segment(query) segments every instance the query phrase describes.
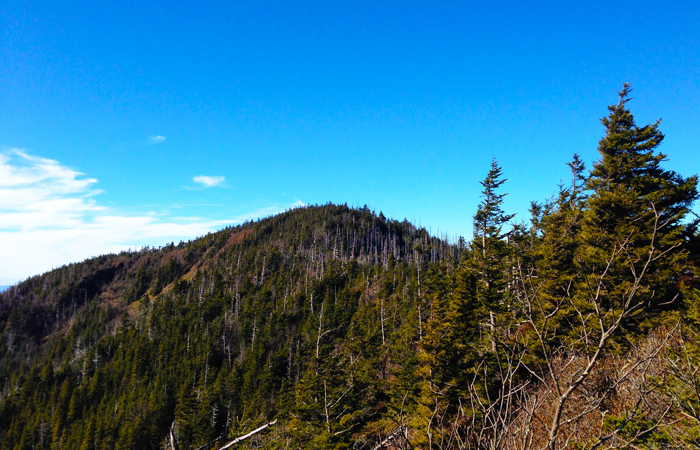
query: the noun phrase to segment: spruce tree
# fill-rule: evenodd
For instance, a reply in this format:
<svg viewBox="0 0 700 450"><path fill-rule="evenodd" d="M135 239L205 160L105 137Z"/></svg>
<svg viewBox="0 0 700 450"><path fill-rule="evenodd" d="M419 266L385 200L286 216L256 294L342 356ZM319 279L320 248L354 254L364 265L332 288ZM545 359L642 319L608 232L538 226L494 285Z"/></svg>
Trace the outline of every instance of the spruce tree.
<svg viewBox="0 0 700 450"><path fill-rule="evenodd" d="M502 175L501 167L498 164L496 159L494 158L491 163L490 169L485 179L480 183L483 187L482 193L482 200L477 211L474 216L474 246L481 253L483 258L487 258L487 254L491 257L496 256L504 244L503 226L515 216L514 214L506 214L501 207L504 197L508 194L504 193L499 194L498 190L508 179L501 179Z"/></svg>
<svg viewBox="0 0 700 450"><path fill-rule="evenodd" d="M505 213L501 206L505 193L499 193L499 189L506 180L502 178L501 168L494 158L487 176L481 183L483 187L482 200L474 217L474 236L470 251L467 251L454 280L455 285L449 299L437 299L433 307L438 313L432 318L438 333L435 342L431 344L430 336L426 345L434 345L432 351L439 353L438 361L446 377L443 381L454 386L460 386L460 381L454 378L463 378L465 367L474 367L476 359L482 358L484 351L493 350L495 339L494 333L498 315L507 311L508 259L507 235L503 233L503 227L514 215Z"/></svg>
<svg viewBox="0 0 700 450"><path fill-rule="evenodd" d="M591 272L601 276L605 270L608 279L606 301L611 303L631 294L634 288L634 306L649 312L659 306L672 303L678 294L677 280L683 269L686 254L680 248L683 243L683 221L692 203L697 197L697 176L685 178L674 172L663 169L661 165L667 156L657 151L664 138L659 128L660 121L641 127L636 125L632 114L627 107L631 86L624 83L617 105L608 106L610 114L601 120L605 128L605 135L599 142L600 159L595 163L587 184L590 193L582 223L581 244L578 260ZM622 248L625 257L612 262L611 253ZM642 274L644 278L641 286L639 282Z"/></svg>
<svg viewBox="0 0 700 450"><path fill-rule="evenodd" d="M570 285L570 281L575 277L575 257L579 242L579 236L585 201L585 194L584 189L585 178L583 174L585 167L578 154L574 154L572 162L567 163L571 171L571 183L569 187L560 186L557 197L541 206L533 204L533 228L537 230L536 239L532 246L533 250L532 261L526 267L534 268L534 272L538 278L539 292L543 310L550 312L559 304L562 297L567 295L567 290Z"/></svg>
<svg viewBox="0 0 700 450"><path fill-rule="evenodd" d="M503 233L503 226L513 218L515 214L506 214L502 209L502 202L507 193L499 193L499 189L507 179L502 179L502 171L494 157L487 177L480 183L483 187L482 194L482 200L474 217L474 236L472 257L468 264L475 279L475 300L480 311L477 315L481 315L481 324L487 324L488 341L492 351L495 351L496 341L495 332L499 315L510 314L508 287L511 280L510 267L513 261L509 258L508 235Z"/></svg>
<svg viewBox="0 0 700 450"><path fill-rule="evenodd" d="M629 100L630 86L624 85L617 104L609 107L610 114L602 120L606 132L599 144L600 157L585 184L586 192L581 191L583 164L576 156L572 164L572 187L561 189L558 198L541 208L534 208L537 228L535 262L522 281L518 296L525 319L515 338L519 341L522 352L518 357L531 376L542 384L546 399L539 414L544 420L534 427L543 447L552 450L566 446L585 415L583 410L606 417L597 441L590 442L593 447L612 442L634 429L645 430L649 425L637 418L648 406L626 409L621 403L619 412L612 413L608 409L620 386L605 374L605 362L615 351L632 347L637 336L666 316L657 314L662 307L672 307L679 291L678 281L686 263L683 245L684 218L697 193L697 177L686 178L660 167L666 156L656 151L663 140L658 122L639 128L626 105ZM583 397L587 400L583 405L576 401Z"/></svg>
<svg viewBox="0 0 700 450"><path fill-rule="evenodd" d="M509 286L511 262L507 235L502 229L514 215L505 213L501 207L505 194L498 191L506 180L502 178L501 169L495 158L483 182L482 200L474 217L474 236L470 248L464 253L458 269L452 276L450 289L438 290L433 298L431 318L426 336L422 343L423 361L429 370L428 379L421 400L425 417L440 417L440 421L431 423L435 439L446 439L446 435L460 434L460 439L467 439L485 428L481 423L483 415L479 405L488 404L492 390L500 385L499 346L512 321ZM472 426L451 429L452 422L468 420Z"/></svg>

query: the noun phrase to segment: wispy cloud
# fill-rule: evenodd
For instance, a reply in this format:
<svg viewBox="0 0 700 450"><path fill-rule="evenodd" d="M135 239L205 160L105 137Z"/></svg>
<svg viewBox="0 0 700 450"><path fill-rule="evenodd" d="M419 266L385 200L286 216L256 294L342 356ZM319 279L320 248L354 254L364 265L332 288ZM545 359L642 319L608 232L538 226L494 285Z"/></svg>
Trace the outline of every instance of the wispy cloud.
<svg viewBox="0 0 700 450"><path fill-rule="evenodd" d="M149 142L153 144L158 144L164 142L166 139L166 137L161 135L156 135L158 136L150 136L149 138Z"/></svg>
<svg viewBox="0 0 700 450"><path fill-rule="evenodd" d="M200 184L207 188L213 187L219 185L225 181L225 177L221 176L208 176L200 175L194 177L193 180L195 183Z"/></svg>
<svg viewBox="0 0 700 450"><path fill-rule="evenodd" d="M213 220L200 217L169 217L163 212L131 215L100 205L96 198L101 191L96 189L97 180L65 166L56 161L31 155L25 151L17 149L0 150L0 285L11 284L28 277L71 262L76 262L96 255L117 252L146 245L160 245L166 242L192 239L227 225L273 214L303 204L277 205L224 220Z"/></svg>
<svg viewBox="0 0 700 450"><path fill-rule="evenodd" d="M101 192L92 187L98 181L93 178L82 178L81 173L60 165L57 161L33 156L19 149L13 149L0 155L0 230L24 231L40 228L61 226L68 227L78 225L85 214L102 210L91 198Z"/></svg>

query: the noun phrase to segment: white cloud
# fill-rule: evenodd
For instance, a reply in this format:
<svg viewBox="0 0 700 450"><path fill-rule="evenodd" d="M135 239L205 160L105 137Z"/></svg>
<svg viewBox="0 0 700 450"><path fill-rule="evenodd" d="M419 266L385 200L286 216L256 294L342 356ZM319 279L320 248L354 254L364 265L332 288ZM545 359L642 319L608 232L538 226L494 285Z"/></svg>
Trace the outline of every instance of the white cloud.
<svg viewBox="0 0 700 450"><path fill-rule="evenodd" d="M91 198L101 192L92 188L97 181L93 178L80 178L82 174L65 167L53 160L31 156L18 148L0 155L0 230L30 230L38 228L61 226L74 226L80 222L80 217L87 213L102 210Z"/></svg>
<svg viewBox="0 0 700 450"><path fill-rule="evenodd" d="M161 135L156 135L158 136L153 136L149 137L149 142L153 144L158 144L164 142L166 139L166 137Z"/></svg>
<svg viewBox="0 0 700 450"><path fill-rule="evenodd" d="M207 188L215 186L221 184L226 178L222 176L208 176L200 175L193 178L194 182L202 185Z"/></svg>
<svg viewBox="0 0 700 450"><path fill-rule="evenodd" d="M161 212L133 215L127 215L99 204L95 198L101 191L95 189L96 181L53 160L33 156L19 149L10 149L0 153L0 285L11 284L31 276L71 262L77 262L93 256L149 245L161 245L170 241L188 240L231 224L241 223L247 220L274 214L303 204L299 201L290 205L277 205L226 220L214 220L198 217L167 217Z"/></svg>

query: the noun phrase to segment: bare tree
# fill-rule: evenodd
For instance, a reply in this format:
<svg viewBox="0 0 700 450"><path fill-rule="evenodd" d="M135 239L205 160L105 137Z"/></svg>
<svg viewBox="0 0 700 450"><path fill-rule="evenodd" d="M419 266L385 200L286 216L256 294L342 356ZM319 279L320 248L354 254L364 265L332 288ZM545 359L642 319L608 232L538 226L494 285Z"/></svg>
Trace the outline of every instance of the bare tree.
<svg viewBox="0 0 700 450"><path fill-rule="evenodd" d="M658 214L642 261L633 256L629 237L611 249L601 270L593 270L583 261L579 261L571 275L558 286L561 295L556 297L546 292L548 280L539 279L537 270L518 263L515 271L517 282L516 295L520 325L511 330L506 327L493 334L498 344L471 376L468 399L460 404L457 413L448 418L445 405L438 394L428 430L430 445L440 448L479 449L532 449L545 450L630 448L653 433L679 424L675 408L682 403L680 394L674 399L666 391L665 379L668 372L668 350L678 333L678 327L658 330L635 343L626 340L623 325L642 312L647 292L647 278L655 263L675 250L677 245L662 250L656 247L657 232L665 225ZM697 394L698 403L686 403L687 414L700 424L700 373L696 370L689 371L691 358L677 358L673 361L680 380L685 375L685 391ZM612 347L628 349L625 355L615 354Z"/></svg>
<svg viewBox="0 0 700 450"><path fill-rule="evenodd" d="M612 343L623 339L622 325L643 310L642 293L646 292L646 278L654 264L676 249L678 244L662 250L657 248L656 235L665 224L661 222L657 213L644 261L637 261L630 248L631 235L611 249L600 271L593 270L585 261L578 260L577 269L560 289L563 294L555 300L543 295L544 280L539 280L533 268L527 272L520 265L518 297L524 319L520 332L514 337L520 346L520 353L509 365L521 365L538 386L522 408L532 436L531 447L549 450L572 448L614 448L631 444L662 426L672 406L668 399L658 394L660 386L653 373L654 363L670 338L671 331L660 337L656 347L642 348L634 345L625 360L617 360L610 355ZM621 391L634 391L634 401L626 403L619 401ZM643 417L644 425L627 426ZM614 406L618 410L613 421L610 410ZM506 388L504 395L509 396L512 391ZM624 275L620 274L620 267L626 268ZM617 425L613 427L608 426L614 421Z"/></svg>
<svg viewBox="0 0 700 450"><path fill-rule="evenodd" d="M665 352L664 359L664 366L666 378L665 392L672 400L677 409L677 422L667 429L667 433L673 441L675 447L679 449L697 449L700 445L697 431L700 427L700 366L698 362L698 349L700 349L700 337L697 332L689 326L684 326L672 342L669 351Z"/></svg>

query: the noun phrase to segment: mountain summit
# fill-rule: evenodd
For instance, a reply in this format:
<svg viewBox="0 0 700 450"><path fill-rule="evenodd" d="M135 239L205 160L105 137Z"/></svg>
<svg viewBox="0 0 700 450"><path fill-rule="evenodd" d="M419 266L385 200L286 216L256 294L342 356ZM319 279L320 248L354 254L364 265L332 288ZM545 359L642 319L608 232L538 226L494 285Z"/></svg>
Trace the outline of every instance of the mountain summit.
<svg viewBox="0 0 700 450"><path fill-rule="evenodd" d="M98 257L32 278L0 294L0 447L10 449L220 449L230 448L397 449L491 449L698 448L700 432L700 281L700 223L686 220L697 194L697 176L686 178L662 167L667 156L656 151L664 138L658 122L638 128L628 107L630 87L626 85L602 122L606 133L599 143L600 158L588 175L578 154L569 164L571 182L545 203L532 203L530 224L513 224L503 205L505 179L495 158L484 181L471 240L448 243L409 223L390 220L365 208L331 205L302 208L175 245Z"/></svg>
<svg viewBox="0 0 700 450"><path fill-rule="evenodd" d="M98 257L30 278L0 294L0 327L3 331L0 374L0 442L3 448L30 445L43 448L161 448L172 427L180 448L195 448L217 439L235 436L280 416L285 423L271 431L276 438L309 443L361 441L373 442L394 428L388 411L398 410L406 389L414 389L417 344L429 308L424 283L437 270L445 271L459 259L461 249L435 237L407 222L390 221L366 208L326 205L292 210L274 217L233 227L178 245Z"/></svg>

